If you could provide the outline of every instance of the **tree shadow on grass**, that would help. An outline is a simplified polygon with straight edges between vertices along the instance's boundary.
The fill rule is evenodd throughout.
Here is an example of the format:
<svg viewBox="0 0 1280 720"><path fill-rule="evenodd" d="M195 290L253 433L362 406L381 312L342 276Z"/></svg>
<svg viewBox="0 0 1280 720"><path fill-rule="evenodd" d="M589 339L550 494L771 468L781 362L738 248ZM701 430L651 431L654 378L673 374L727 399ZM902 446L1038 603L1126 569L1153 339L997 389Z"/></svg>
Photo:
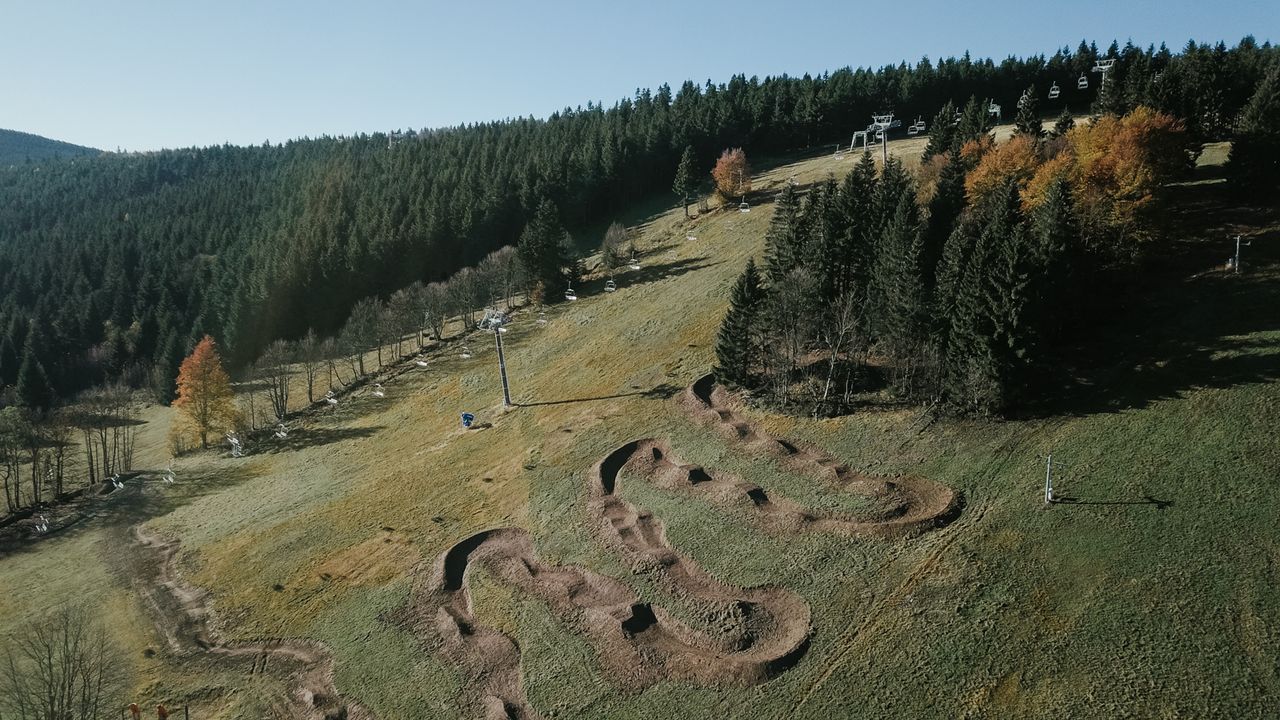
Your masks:
<svg viewBox="0 0 1280 720"><path fill-rule="evenodd" d="M88 532L100 529L118 529L117 540L123 542L123 531L134 525L169 513L202 498L242 484L255 476L249 466L240 465L197 471L181 471L175 484L162 481L163 469L137 471L123 475L124 488L103 495L91 488L73 502L36 512L47 514L50 528L47 533L35 533L34 518L18 523L0 533L0 560L22 553L40 551L46 540L74 538Z"/></svg>
<svg viewBox="0 0 1280 720"><path fill-rule="evenodd" d="M248 448L250 455L294 451L321 446L352 439L362 439L371 437L385 427L379 426L352 428L334 428L309 426L290 430L286 438L278 438L273 435L269 435Z"/></svg>
<svg viewBox="0 0 1280 720"><path fill-rule="evenodd" d="M549 406L590 402L632 397L642 397L646 399L669 399L681 390L679 388L666 382L648 390L639 390L631 392L600 396L542 401L524 402L513 403L519 407L530 407Z"/></svg>
<svg viewBox="0 0 1280 720"><path fill-rule="evenodd" d="M1280 210L1251 207L1223 207L1226 200L1212 201L1196 196L1177 212L1175 221L1192 214L1178 240L1165 245L1155 258L1133 272L1133 287L1120 296L1107 299L1111 307L1119 309L1081 345L1059 351L1062 360L1040 401L1025 414L1030 416L1083 415L1141 409L1156 401L1179 398L1189 391L1204 388L1221 389L1280 380L1280 256ZM1220 269L1232 248L1231 237L1238 231L1253 239L1239 275Z"/></svg>

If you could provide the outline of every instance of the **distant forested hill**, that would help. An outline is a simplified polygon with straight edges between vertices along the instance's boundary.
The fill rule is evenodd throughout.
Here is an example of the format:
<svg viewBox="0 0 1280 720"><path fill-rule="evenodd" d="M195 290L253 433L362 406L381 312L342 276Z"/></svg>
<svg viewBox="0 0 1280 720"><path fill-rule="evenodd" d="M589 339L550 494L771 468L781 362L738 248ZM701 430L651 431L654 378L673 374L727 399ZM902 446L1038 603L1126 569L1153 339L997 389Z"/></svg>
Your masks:
<svg viewBox="0 0 1280 720"><path fill-rule="evenodd" d="M4 129L0 129L0 167L53 158L65 158L85 156L94 156L102 154L100 150L51 139L28 133Z"/></svg>
<svg viewBox="0 0 1280 720"><path fill-rule="evenodd" d="M1042 99L1053 82L1065 90L1039 107L1050 118L1068 110L1122 113L1143 104L1181 118L1197 138L1227 137L1266 68L1277 62L1278 50L1247 38L1234 48L1191 43L1182 49L1081 45L1046 55L999 60L964 57L791 77L733 77L726 83L644 89L608 108L592 104L538 120L525 118L393 136L381 134L298 140L279 145L210 147L124 155L107 154L73 163L0 166L0 386L15 383L24 358L39 362L60 396L111 377L146 378L154 365L169 368L207 332L219 341L232 365L244 365L276 337L296 338L313 328L321 337L341 327L355 302L371 295L385 296L416 281L440 280L516 239L543 199L552 200L569 229L609 219L648 193L668 193L684 148L692 147L703 179L722 148L743 147L753 156L841 141L868 124L871 113L892 110L901 118L932 117L947 101L992 98L1012 114L1017 99L1031 84ZM1092 68L1100 57L1116 57L1104 96ZM1089 77L1088 89L1075 88L1080 76Z"/></svg>

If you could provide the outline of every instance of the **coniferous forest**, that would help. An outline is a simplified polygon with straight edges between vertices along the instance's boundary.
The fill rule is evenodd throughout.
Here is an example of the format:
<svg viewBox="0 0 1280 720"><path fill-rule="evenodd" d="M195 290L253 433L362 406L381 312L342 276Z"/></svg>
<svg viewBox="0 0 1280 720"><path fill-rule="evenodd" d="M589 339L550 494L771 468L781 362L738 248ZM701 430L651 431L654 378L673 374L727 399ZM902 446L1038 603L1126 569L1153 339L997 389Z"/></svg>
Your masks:
<svg viewBox="0 0 1280 720"><path fill-rule="evenodd" d="M397 329L371 319L341 333L352 313L375 313L397 294L405 312L429 318L443 309L475 308L465 297L498 282L510 298L520 265L508 251L481 264L486 280L432 286L528 235L526 226L579 228L611 218L642 196L670 190L679 168L679 196L688 197L690 175L706 186L713 160L727 147L742 147L754 157L842 141L878 110L933 119L929 155L954 159L985 131L985 102L974 101L960 123L942 122L972 99L997 99L1007 108L1030 87L1038 98L1053 82L1064 88L1059 99L1038 99L1039 118L1092 111L1120 115L1142 106L1179 122L1188 142L1231 137L1278 52L1247 37L1233 48L1188 43L1182 50L1084 44L1049 55L986 61L963 57L799 77L733 78L727 83L644 89L608 108L590 103L540 120L520 119L436 130L297 140L251 147L221 146L30 163L0 168L0 386L15 388L8 402L48 408L92 387L118 382L172 400L179 363L205 334L215 337L232 371L249 366L280 338L319 345L329 336L367 347ZM844 182L865 184L880 224L876 242L900 244L922 268L921 288L867 286L875 302L901 305L952 281L947 249L951 218L962 226L977 210L966 198L1000 194L961 188L985 151L979 147L961 162L926 162L927 188L892 166L877 180L865 166ZM782 198L778 212L821 224L818 206L854 202L826 186L804 198ZM867 283L885 261L860 254L825 284ZM765 273L776 287L799 266L776 237ZM882 321L876 336L907 344L919 316ZM1098 57L1117 58L1104 94L1090 70ZM1039 188L1054 208L1069 188ZM1043 226L1024 206L1014 224ZM552 241L561 264L572 265L570 249ZM920 190L929 201L917 208L903 199ZM1087 91L1074 88L1081 74L1092 79Z"/></svg>

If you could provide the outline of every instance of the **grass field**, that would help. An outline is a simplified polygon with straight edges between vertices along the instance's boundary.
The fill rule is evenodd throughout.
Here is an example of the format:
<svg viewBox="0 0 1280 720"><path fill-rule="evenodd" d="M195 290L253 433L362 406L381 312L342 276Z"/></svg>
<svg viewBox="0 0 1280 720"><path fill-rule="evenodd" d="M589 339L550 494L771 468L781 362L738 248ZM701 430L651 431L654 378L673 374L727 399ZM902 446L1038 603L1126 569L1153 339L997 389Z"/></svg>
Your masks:
<svg viewBox="0 0 1280 720"><path fill-rule="evenodd" d="M1267 717L1280 702L1280 628L1278 498L1280 403L1280 212L1223 209L1220 183L1179 187L1176 234L1148 263L1142 284L1104 331L1106 340L1063 360L1079 382L1051 411L1013 422L931 421L913 409L890 409L819 421L747 412L753 422L772 433L812 443L868 474L923 476L964 493L966 506L954 523L910 539L887 540L828 533L770 534L744 513L637 481L623 485L623 498L663 519L670 546L732 586L778 585L799 596L811 610L810 645L794 666L764 684L706 686L690 681L662 681L639 690L606 673L592 644L549 608L479 567L470 580L476 618L516 639L527 699L546 718L736 717ZM605 295L600 278L585 284L578 302L552 308L545 328L521 312L504 340L517 409L502 413L492 338L475 337L469 361L451 351L388 382L381 401L362 391L297 425L285 445L263 444L244 460L201 454L179 461L177 484L140 483L95 504L96 517L0 557L0 635L60 601L93 602L110 629L132 684L129 700L188 702L195 718L263 717L285 677L169 651L134 583L130 526L139 523L182 542L178 565L186 581L209 591L217 629L227 639L302 638L321 641L333 652L337 689L381 718L474 717L463 699L469 679L403 620L413 589L439 554L475 532L509 526L527 529L543 561L578 565L627 584L636 595L695 625L708 609L627 565L587 527L587 473L606 453L635 438L665 438L686 461L727 472L813 509L857 514L866 502L749 453L679 409L678 392L707 371L729 286L749 256L760 256L771 194L793 176L803 185L846 172L856 158L827 156L782 160L756 178L752 212L713 212L687 223L678 207L627 220L641 231L642 269L618 275L619 292ZM164 413L156 411L144 431L145 462L163 466ZM1243 276L1219 270L1235 231L1252 236ZM1066 463L1055 489L1068 503L1041 503L1045 453ZM915 138L890 145L903 158L916 158L926 141ZM465 432L457 422L464 410L493 427Z"/></svg>

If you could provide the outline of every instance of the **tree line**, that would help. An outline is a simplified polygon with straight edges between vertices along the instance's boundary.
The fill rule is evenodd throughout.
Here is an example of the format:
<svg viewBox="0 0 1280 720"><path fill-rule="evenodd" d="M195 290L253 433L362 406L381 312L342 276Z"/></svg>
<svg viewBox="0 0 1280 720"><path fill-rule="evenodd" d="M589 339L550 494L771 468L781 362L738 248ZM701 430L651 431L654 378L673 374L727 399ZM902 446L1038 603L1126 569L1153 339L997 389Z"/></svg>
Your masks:
<svg viewBox="0 0 1280 720"><path fill-rule="evenodd" d="M27 402L45 402L118 380L170 402L180 361L205 334L218 337L233 372L244 368L275 340L333 335L360 300L374 296L385 302L402 287L440 282L514 241L548 200L569 228L613 217L636 198L671 186L673 170L684 167L677 194L687 199L722 148L740 147L756 156L845 138L874 112L892 109L901 117L928 116L953 97L999 97L1008 108L1029 84L1041 95L1054 81L1065 89L1060 99L1042 102L1047 115L1068 107L1078 112L1099 101L1119 115L1140 104L1180 117L1194 137L1227 137L1276 50L1247 38L1234 47L1190 43L1177 54L1166 48L1086 44L1044 55L1002 60L951 58L793 77L733 77L727 82L643 90L606 108L592 103L538 120L524 118L416 133L396 143L386 134L300 140L252 147L218 146L36 163L0 169L0 348L0 385L21 385ZM1090 68L1101 55L1118 58L1104 98ZM1092 78L1089 90L1077 91L1070 83L1082 73Z"/></svg>

